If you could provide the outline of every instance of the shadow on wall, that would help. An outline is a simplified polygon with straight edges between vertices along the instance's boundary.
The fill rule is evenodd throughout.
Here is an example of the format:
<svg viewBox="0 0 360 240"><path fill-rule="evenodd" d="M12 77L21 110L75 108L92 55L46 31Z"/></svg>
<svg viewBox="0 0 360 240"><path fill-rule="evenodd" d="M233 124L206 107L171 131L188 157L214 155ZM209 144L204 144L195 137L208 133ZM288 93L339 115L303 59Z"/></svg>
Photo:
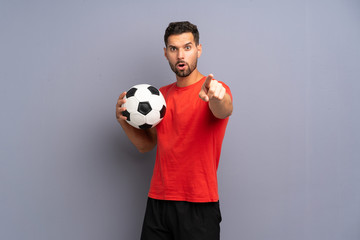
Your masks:
<svg viewBox="0 0 360 240"><path fill-rule="evenodd" d="M103 156L111 156L106 160L110 167L111 166L115 168L121 176L121 185L124 191L121 191L128 196L134 195L135 198L146 198L150 183L156 155L156 149L144 154L140 153L130 141L122 130L120 125L118 125L116 130L112 131L107 134L108 139L108 143L103 145L103 149L100 151L109 151Z"/></svg>

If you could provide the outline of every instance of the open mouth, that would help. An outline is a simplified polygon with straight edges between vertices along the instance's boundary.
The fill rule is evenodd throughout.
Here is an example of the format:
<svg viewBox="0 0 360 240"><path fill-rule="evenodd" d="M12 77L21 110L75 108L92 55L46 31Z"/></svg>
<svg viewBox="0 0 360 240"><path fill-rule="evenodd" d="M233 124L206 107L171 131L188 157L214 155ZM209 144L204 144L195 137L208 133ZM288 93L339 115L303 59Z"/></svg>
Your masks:
<svg viewBox="0 0 360 240"><path fill-rule="evenodd" d="M186 66L186 63L181 62L177 64L177 68L180 70L184 70Z"/></svg>

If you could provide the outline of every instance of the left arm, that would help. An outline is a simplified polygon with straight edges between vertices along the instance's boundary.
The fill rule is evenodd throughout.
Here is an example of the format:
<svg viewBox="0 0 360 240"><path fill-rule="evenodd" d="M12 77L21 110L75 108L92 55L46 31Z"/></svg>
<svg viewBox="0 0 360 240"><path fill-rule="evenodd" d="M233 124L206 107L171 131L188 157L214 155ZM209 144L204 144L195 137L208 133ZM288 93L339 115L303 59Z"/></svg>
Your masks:
<svg viewBox="0 0 360 240"><path fill-rule="evenodd" d="M222 119L226 118L232 114L233 108L232 100L230 96L226 91L226 90L222 85L221 83L216 80L213 79L213 75L211 74L209 75L208 75L203 85L199 94L199 97L204 101L209 102L209 107L215 117Z"/></svg>

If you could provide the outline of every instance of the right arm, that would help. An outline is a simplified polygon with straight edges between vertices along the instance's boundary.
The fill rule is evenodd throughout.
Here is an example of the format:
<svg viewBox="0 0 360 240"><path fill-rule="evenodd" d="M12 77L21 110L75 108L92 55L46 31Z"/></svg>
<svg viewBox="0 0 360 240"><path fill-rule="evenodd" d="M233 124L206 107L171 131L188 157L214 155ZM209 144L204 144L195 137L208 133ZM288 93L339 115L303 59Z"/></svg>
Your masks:
<svg viewBox="0 0 360 240"><path fill-rule="evenodd" d="M133 127L129 124L126 121L126 117L122 115L122 112L126 110L126 108L120 106L126 101L124 98L127 92L123 92L119 97L119 98L116 105L116 117L117 119L127 136L130 140L135 146L138 150L139 152L143 153L147 152L151 150L156 146L157 142L157 137L156 128L152 128L144 130Z"/></svg>

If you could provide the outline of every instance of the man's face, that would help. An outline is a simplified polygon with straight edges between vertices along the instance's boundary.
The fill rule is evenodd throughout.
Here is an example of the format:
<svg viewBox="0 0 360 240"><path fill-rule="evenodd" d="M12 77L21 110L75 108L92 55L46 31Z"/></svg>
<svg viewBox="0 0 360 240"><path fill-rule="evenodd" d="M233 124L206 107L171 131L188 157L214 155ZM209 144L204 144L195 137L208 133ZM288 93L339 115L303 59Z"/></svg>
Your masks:
<svg viewBox="0 0 360 240"><path fill-rule="evenodd" d="M166 48L164 48L165 56L167 59L171 68L175 74L179 77L186 77L190 75L197 67L197 60L201 54L201 45L196 46L194 39L193 34L189 32L190 33L184 33L177 35L170 35L168 38L168 43Z"/></svg>

